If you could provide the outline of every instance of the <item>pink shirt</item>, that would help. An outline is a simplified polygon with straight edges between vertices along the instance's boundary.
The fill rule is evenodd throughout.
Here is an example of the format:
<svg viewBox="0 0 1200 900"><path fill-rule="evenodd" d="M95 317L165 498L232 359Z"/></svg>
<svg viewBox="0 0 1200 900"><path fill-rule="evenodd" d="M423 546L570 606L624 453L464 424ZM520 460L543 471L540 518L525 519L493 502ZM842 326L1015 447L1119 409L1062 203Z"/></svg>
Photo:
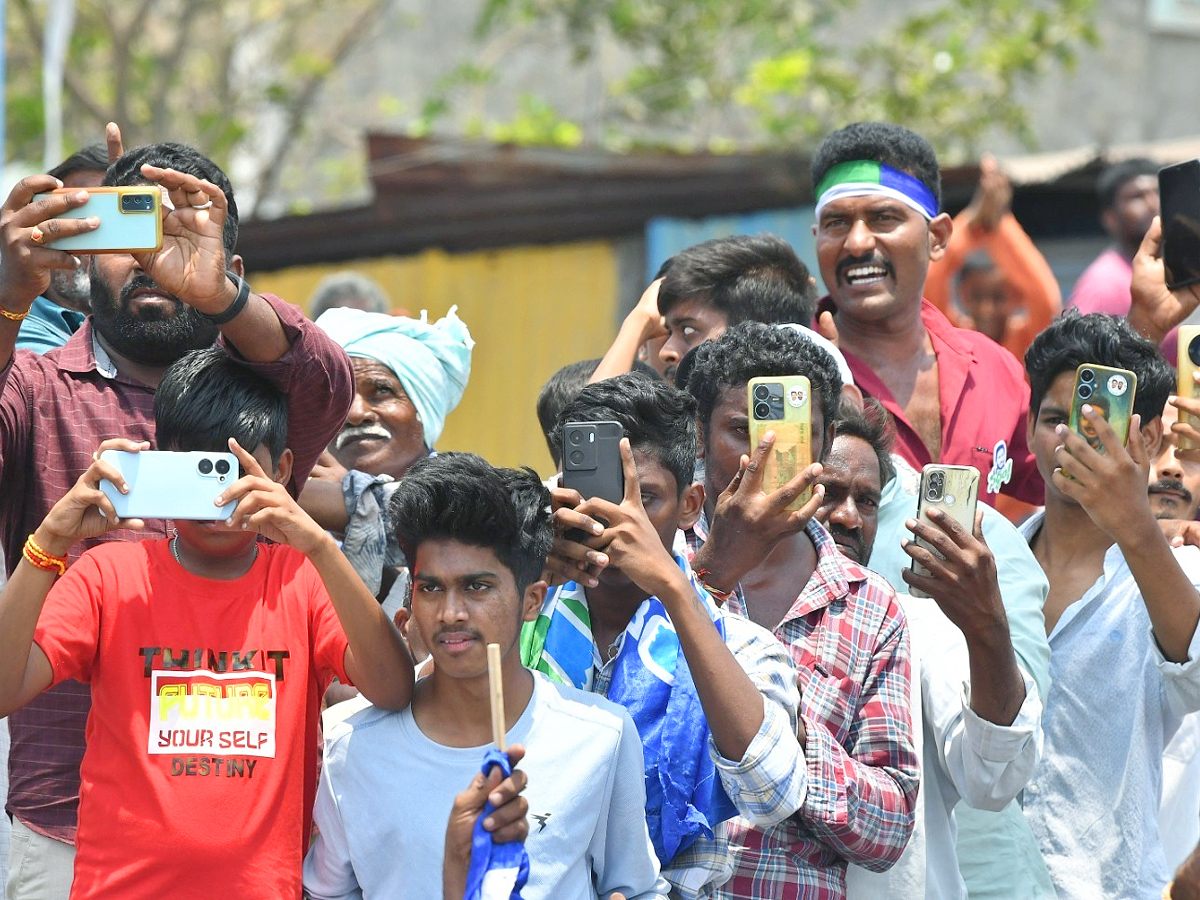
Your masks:
<svg viewBox="0 0 1200 900"><path fill-rule="evenodd" d="M1132 266L1116 249L1110 248L1102 253L1090 264L1077 281L1068 300L1068 306L1077 308L1082 314L1097 312L1118 316L1127 316L1131 306L1131 290Z"/></svg>

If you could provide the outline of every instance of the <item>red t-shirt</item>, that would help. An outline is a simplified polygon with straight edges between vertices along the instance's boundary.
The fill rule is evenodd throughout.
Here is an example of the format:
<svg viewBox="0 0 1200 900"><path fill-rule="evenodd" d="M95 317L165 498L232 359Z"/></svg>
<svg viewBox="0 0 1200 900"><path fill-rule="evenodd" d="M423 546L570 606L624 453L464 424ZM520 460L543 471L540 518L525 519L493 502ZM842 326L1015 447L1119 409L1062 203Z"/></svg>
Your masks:
<svg viewBox="0 0 1200 900"><path fill-rule="evenodd" d="M245 577L232 581L207 580L188 573L174 559L165 540L107 543L84 554L49 593L34 638L51 662L55 684L71 677L90 684L92 700L81 772L81 794L73 898L125 898L298 897L316 782L320 698L333 676L343 679L347 641L318 573L303 555L285 546L260 544L258 557Z"/></svg>

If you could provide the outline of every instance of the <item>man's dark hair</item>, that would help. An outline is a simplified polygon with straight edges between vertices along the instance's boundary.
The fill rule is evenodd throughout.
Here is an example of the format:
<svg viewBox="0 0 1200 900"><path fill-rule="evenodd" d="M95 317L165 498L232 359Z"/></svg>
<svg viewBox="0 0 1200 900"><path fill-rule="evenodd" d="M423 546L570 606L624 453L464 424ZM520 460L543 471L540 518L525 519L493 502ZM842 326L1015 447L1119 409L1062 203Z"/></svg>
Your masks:
<svg viewBox="0 0 1200 900"><path fill-rule="evenodd" d="M963 262L955 277L955 283L960 286L966 278L979 273L990 273L996 269L995 261L987 250L982 249L969 254Z"/></svg>
<svg viewBox="0 0 1200 900"><path fill-rule="evenodd" d="M162 449L188 451L228 451L228 438L232 437L251 454L261 445L267 446L273 463L277 463L287 443L288 413L286 396L271 383L234 360L223 349L213 347L189 352L167 369L156 391L154 405L157 444Z"/></svg>
<svg viewBox="0 0 1200 900"><path fill-rule="evenodd" d="M142 165L147 164L162 168L169 168L207 180L221 189L226 195L228 210L223 232L223 243L227 258L235 254L238 231L238 212L231 183L223 171L214 163L193 147L173 142L163 142L132 149L127 152L110 166L103 183L107 186L117 186L149 184L141 172Z"/></svg>
<svg viewBox="0 0 1200 900"><path fill-rule="evenodd" d="M791 375L805 375L819 399L822 416L826 427L837 422L842 382L836 362L826 350L794 330L753 322L744 322L729 329L720 338L699 345L685 388L696 400L699 417L707 437L713 411L721 393L730 388L744 388L752 378Z"/></svg>
<svg viewBox="0 0 1200 900"><path fill-rule="evenodd" d="M640 372L630 372L586 386L561 412L551 438L554 453L561 457L562 425L568 422L616 421L620 424L633 449L648 453L670 472L676 481L679 496L694 478L697 446L695 402L690 395L669 385L658 377L653 378Z"/></svg>
<svg viewBox="0 0 1200 900"><path fill-rule="evenodd" d="M723 314L730 325L749 320L764 322L810 324L815 313L816 289L808 269L787 242L771 233L754 236L736 236L710 240L685 249L667 260L660 271L664 273L658 296L659 311L664 315L684 299L694 299L712 306Z"/></svg>
<svg viewBox="0 0 1200 900"><path fill-rule="evenodd" d="M861 408L852 398L842 398L839 409L835 440L839 437L854 437L866 442L873 450L880 464L881 486L887 485L896 474L891 455L895 435L894 426L887 411L877 399L870 397L865 398Z"/></svg>
<svg viewBox="0 0 1200 900"><path fill-rule="evenodd" d="M387 294L377 282L366 276L352 270L344 270L325 276L317 286L309 299L309 316L314 321L327 310L345 305L349 301L360 300L364 302L364 307L367 311L383 314L390 314L392 304Z"/></svg>
<svg viewBox="0 0 1200 900"><path fill-rule="evenodd" d="M600 363L601 359L591 359L571 363L563 367L551 376L540 391L537 402L537 416L555 466L559 465L561 461L551 436L558 426L559 415L564 407L577 396L586 385ZM654 378L661 378L658 372L641 361L634 361L633 370Z"/></svg>
<svg viewBox="0 0 1200 900"><path fill-rule="evenodd" d="M1156 345L1135 331L1124 318L1097 313L1083 314L1070 308L1035 338L1025 356L1025 365L1031 384L1030 415L1036 418L1041 404L1055 378L1066 372L1074 373L1081 364L1092 364L1127 369L1137 374L1137 385L1133 413L1140 415L1143 424L1161 416L1168 397L1174 388L1175 374Z"/></svg>
<svg viewBox="0 0 1200 900"><path fill-rule="evenodd" d="M882 163L917 178L934 194L940 210L941 202L941 176L935 152L927 140L909 129L899 125L877 122L856 122L828 135L818 147L812 163L812 182L815 189L831 168L845 162L864 160Z"/></svg>
<svg viewBox="0 0 1200 900"><path fill-rule="evenodd" d="M1147 175L1157 175L1160 165L1147 158L1134 158L1113 164L1106 168L1097 179L1096 192L1101 211L1115 208L1117 195L1124 186L1135 178Z"/></svg>
<svg viewBox="0 0 1200 900"><path fill-rule="evenodd" d="M106 144L95 143L84 147L70 156L47 173L60 180L77 171L93 171L101 173L106 173L109 167Z"/></svg>
<svg viewBox="0 0 1200 900"><path fill-rule="evenodd" d="M411 466L390 500L389 511L399 545L411 565L415 565L420 545L429 540L450 540L492 550L501 563L512 572L519 594L540 578L554 537L549 492L531 469L495 468L477 454L450 452L421 459Z"/></svg>

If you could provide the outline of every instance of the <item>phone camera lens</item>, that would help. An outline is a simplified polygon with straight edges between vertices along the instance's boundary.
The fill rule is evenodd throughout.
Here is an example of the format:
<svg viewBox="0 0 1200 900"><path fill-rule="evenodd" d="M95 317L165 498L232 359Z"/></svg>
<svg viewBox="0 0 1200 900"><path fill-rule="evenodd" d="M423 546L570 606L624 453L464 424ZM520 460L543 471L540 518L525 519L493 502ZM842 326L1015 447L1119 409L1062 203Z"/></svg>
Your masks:
<svg viewBox="0 0 1200 900"><path fill-rule="evenodd" d="M766 385L760 384L755 387L754 392L754 399L760 401L767 401L770 397L770 388Z"/></svg>
<svg viewBox="0 0 1200 900"><path fill-rule="evenodd" d="M572 464L576 466L582 465L584 461L584 453L580 450L573 450L569 455L569 459Z"/></svg>
<svg viewBox="0 0 1200 900"><path fill-rule="evenodd" d="M1079 398L1086 400L1090 398L1093 393L1093 389L1091 385L1086 383L1079 384L1078 393Z"/></svg>
<svg viewBox="0 0 1200 900"><path fill-rule="evenodd" d="M1200 336L1196 336L1190 341L1188 347L1188 356L1193 365L1200 366Z"/></svg>
<svg viewBox="0 0 1200 900"><path fill-rule="evenodd" d="M222 459L217 461L215 464L215 469L218 474L223 475L227 475L230 470L230 463L226 460Z"/></svg>
<svg viewBox="0 0 1200 900"><path fill-rule="evenodd" d="M1079 381L1086 383L1092 383L1095 379L1095 374L1093 370L1086 368L1080 370L1079 375Z"/></svg>
<svg viewBox="0 0 1200 900"><path fill-rule="evenodd" d="M579 445L582 441L582 436L581 432L577 431L571 431L569 438L569 442L573 445Z"/></svg>
<svg viewBox="0 0 1200 900"><path fill-rule="evenodd" d="M198 470L203 475L208 475L212 473L213 469L213 462L209 459L205 458L200 460L198 464Z"/></svg>
<svg viewBox="0 0 1200 900"><path fill-rule="evenodd" d="M765 402L760 402L755 404L754 411L755 417L759 419L768 419L771 415L771 408L769 404Z"/></svg>

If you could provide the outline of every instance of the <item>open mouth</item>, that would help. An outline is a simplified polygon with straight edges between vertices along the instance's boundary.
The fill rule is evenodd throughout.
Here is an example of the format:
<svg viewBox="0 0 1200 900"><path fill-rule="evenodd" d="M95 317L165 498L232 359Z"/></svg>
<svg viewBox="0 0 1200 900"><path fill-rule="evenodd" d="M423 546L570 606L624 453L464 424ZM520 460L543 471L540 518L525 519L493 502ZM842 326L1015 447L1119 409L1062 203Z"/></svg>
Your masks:
<svg viewBox="0 0 1200 900"><path fill-rule="evenodd" d="M887 267L870 263L869 265L859 265L848 268L844 271L844 279L850 286L863 286L883 281L889 274Z"/></svg>

